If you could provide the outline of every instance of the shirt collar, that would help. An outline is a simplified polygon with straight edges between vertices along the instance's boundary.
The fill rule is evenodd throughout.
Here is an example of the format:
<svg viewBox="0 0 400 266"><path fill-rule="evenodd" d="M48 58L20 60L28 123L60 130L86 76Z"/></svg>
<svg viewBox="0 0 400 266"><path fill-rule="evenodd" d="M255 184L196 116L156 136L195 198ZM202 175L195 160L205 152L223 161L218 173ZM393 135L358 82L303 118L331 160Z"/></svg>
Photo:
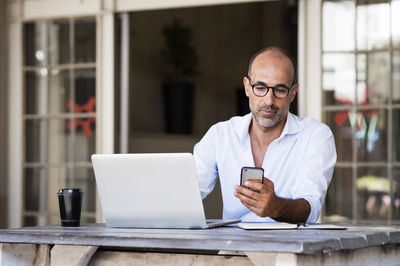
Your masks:
<svg viewBox="0 0 400 266"><path fill-rule="evenodd" d="M296 134L301 130L300 126L296 118L296 116L289 112L287 118L285 125L279 138L283 138L285 135L289 135Z"/></svg>
<svg viewBox="0 0 400 266"><path fill-rule="evenodd" d="M249 127L252 120L252 113L250 113L240 118L240 120L236 120L233 126L234 129L239 138L242 145L246 145L246 142L249 136Z"/></svg>
<svg viewBox="0 0 400 266"><path fill-rule="evenodd" d="M248 115L243 116L241 121L234 126L236 132L239 137L240 141L243 145L246 145L247 140L249 137L249 127L252 120L252 113L246 114ZM282 138L286 135L296 134L297 133L301 131L301 129L295 115L288 113L287 119L285 125L279 138L278 139Z"/></svg>

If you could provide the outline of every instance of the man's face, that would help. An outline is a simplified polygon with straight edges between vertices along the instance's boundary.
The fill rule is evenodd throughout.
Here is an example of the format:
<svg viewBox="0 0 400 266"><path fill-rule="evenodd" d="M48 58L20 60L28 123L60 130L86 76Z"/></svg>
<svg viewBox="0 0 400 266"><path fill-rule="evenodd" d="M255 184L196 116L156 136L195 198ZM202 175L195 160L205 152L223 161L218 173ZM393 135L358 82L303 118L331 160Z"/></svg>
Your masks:
<svg viewBox="0 0 400 266"><path fill-rule="evenodd" d="M294 85L287 97L281 99L274 96L271 88L266 95L262 97L254 95L251 84L261 84L273 87L279 84L283 84L289 88L292 86L293 76L293 68L290 60L282 55L276 55L274 51L270 51L260 55L254 60L251 71L250 80L246 77L244 79L244 83L246 94L249 98L249 103L250 109L255 119L260 127L273 128L283 122L287 115L289 110L290 104L293 101L297 91L298 85Z"/></svg>

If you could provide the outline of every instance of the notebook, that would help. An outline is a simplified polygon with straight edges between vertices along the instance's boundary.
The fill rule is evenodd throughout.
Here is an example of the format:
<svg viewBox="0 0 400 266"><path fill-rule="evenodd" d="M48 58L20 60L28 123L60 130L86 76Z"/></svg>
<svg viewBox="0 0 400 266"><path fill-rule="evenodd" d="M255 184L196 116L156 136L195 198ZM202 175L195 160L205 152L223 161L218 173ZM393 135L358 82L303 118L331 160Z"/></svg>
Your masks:
<svg viewBox="0 0 400 266"><path fill-rule="evenodd" d="M338 225L328 224L294 224L282 222L273 223L255 222L242 222L238 224L239 229L240 228L250 230L254 229L265 230L286 230L290 229L311 230L343 230L347 229L347 227Z"/></svg>
<svg viewBox="0 0 400 266"><path fill-rule="evenodd" d="M133 228L211 228L240 222L240 220L232 220L226 221L218 220L206 221L201 197L194 162L193 155L189 153L165 153L141 154L95 154L91 157L104 218L108 227Z"/></svg>

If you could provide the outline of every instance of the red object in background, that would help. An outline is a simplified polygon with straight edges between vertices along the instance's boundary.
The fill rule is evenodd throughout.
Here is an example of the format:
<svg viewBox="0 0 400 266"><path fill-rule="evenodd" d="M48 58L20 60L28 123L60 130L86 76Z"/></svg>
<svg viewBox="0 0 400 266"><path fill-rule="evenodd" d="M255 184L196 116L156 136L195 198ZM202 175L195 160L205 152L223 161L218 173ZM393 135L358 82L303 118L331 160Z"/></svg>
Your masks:
<svg viewBox="0 0 400 266"><path fill-rule="evenodd" d="M349 112L347 111L341 111L343 112L339 112L334 115L333 120L337 125L342 126L349 116ZM361 103L359 104L362 106L368 105L368 96L370 93L370 88L368 87L367 86L365 96ZM334 98L340 102L344 105L351 105L352 103L350 100L344 99L334 95ZM362 111L358 111L364 115L366 114L375 115L379 115L379 110L366 110Z"/></svg>
<svg viewBox="0 0 400 266"><path fill-rule="evenodd" d="M76 118L74 121L75 128L81 127L85 137L88 138L92 135L91 124L95 122L95 118L91 117L92 118ZM92 96L93 97L90 97L86 104L82 105L75 104L74 109L74 113L78 113L87 112L87 113L94 112L94 110L96 102L96 98ZM73 101L69 100L66 105L67 108L71 110L72 106L72 102ZM67 124L67 128L71 131L72 124L70 120Z"/></svg>

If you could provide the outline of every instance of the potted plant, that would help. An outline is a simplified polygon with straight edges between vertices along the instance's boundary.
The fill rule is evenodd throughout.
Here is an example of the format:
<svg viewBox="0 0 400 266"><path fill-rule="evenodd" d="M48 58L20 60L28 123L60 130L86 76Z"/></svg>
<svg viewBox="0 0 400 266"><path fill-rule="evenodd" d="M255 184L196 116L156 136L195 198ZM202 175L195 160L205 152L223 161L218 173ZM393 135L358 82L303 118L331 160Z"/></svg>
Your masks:
<svg viewBox="0 0 400 266"><path fill-rule="evenodd" d="M165 73L164 77L164 81L162 85L163 91L166 120L166 129L168 133L173 133L190 134L192 123L194 91L195 87L193 79L198 73L197 67L198 65L198 56L195 48L192 44L192 29L182 26L180 20L175 18L171 24L165 25L162 29L162 33L165 39L165 46L162 52Z"/></svg>

